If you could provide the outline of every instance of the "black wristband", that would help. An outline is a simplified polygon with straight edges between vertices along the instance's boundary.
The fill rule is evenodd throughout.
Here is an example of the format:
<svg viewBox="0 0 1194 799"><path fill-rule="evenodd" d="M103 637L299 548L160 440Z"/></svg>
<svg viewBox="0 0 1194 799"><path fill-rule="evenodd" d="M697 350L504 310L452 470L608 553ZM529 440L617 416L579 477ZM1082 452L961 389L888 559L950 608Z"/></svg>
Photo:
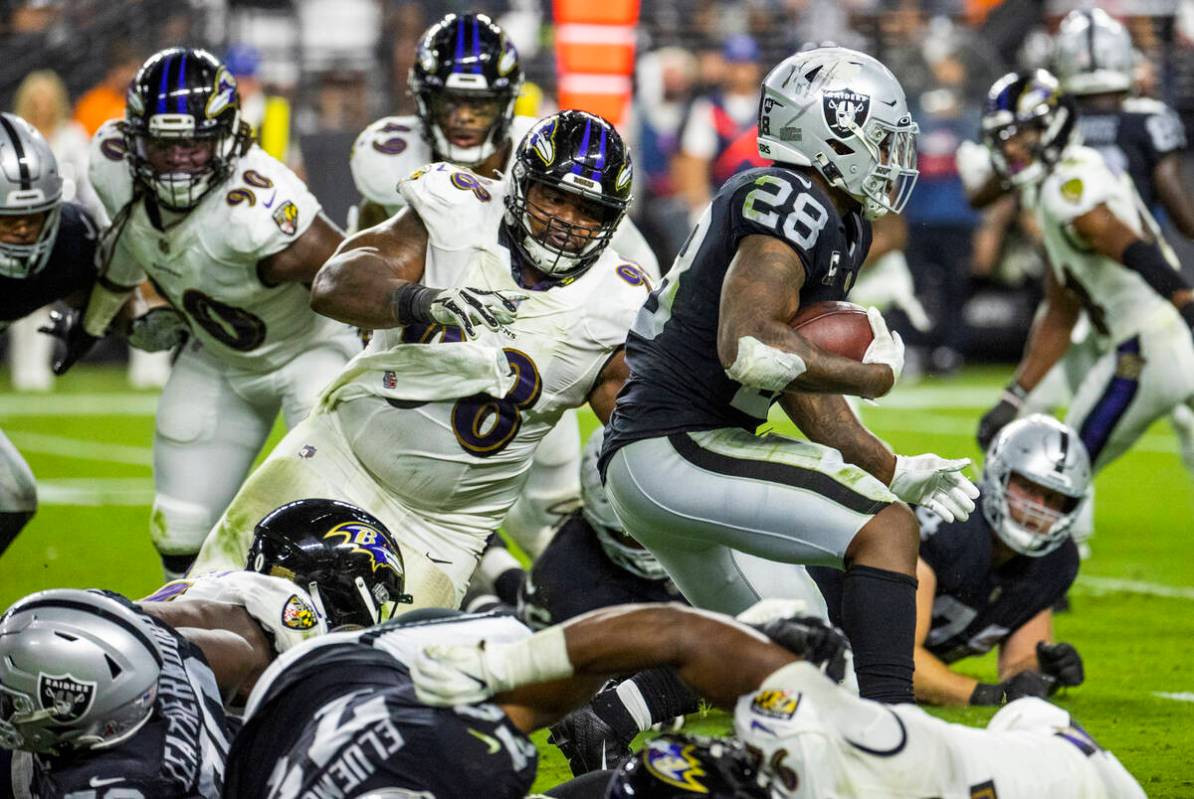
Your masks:
<svg viewBox="0 0 1194 799"><path fill-rule="evenodd" d="M1152 289L1166 301L1170 301L1174 293L1190 288L1179 271L1166 260L1159 246L1155 243L1136 240L1125 249L1122 256L1124 266L1138 273Z"/></svg>
<svg viewBox="0 0 1194 799"><path fill-rule="evenodd" d="M401 325L413 323L432 321L429 311L432 301L437 293L435 289L408 282L394 291L392 299L392 304L395 320Z"/></svg>
<svg viewBox="0 0 1194 799"><path fill-rule="evenodd" d="M973 706L989 706L1002 705L1005 699L1004 686L1001 684L989 684L979 683L972 692L968 703Z"/></svg>

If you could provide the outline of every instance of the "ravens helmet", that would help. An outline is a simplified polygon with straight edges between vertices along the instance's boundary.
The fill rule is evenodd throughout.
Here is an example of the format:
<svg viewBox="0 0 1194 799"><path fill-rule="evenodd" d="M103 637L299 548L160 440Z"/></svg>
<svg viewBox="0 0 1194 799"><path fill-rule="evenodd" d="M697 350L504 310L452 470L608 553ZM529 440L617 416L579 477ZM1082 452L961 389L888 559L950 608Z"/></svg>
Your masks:
<svg viewBox="0 0 1194 799"><path fill-rule="evenodd" d="M68 750L102 748L119 744L134 735L153 715L163 661L148 620L134 610L126 600L99 591L57 589L32 594L15 603L0 619L0 747L45 754L62 754Z"/></svg>
<svg viewBox="0 0 1194 799"><path fill-rule="evenodd" d="M994 168L1001 178L1014 186L1030 185L1042 180L1071 142L1076 122L1076 111L1072 98L1064 94L1056 78L1049 72L1039 69L1032 72L1006 74L993 84L986 99L982 121L982 136L990 151Z"/></svg>
<svg viewBox="0 0 1194 799"><path fill-rule="evenodd" d="M524 80L517 51L505 33L487 15L450 13L429 28L420 39L409 75L409 85L416 102L423 135L437 156L460 165L475 166L494 154L507 140L515 103ZM467 119L461 119L457 112L467 106Z"/></svg>
<svg viewBox="0 0 1194 799"><path fill-rule="evenodd" d="M209 51L192 48L167 48L150 57L138 72L128 91L123 131L128 157L135 182L153 195L162 206L178 212L194 208L208 192L231 174L237 157L244 154L251 142L248 126L241 119L237 83L231 72Z"/></svg>
<svg viewBox="0 0 1194 799"><path fill-rule="evenodd" d="M390 618L397 603L411 602L410 596L403 593L405 578L402 556L389 531L380 520L356 506L329 499L303 499L278 507L256 525L246 568L260 573L285 578L306 589L332 630L367 627Z"/></svg>
<svg viewBox="0 0 1194 799"><path fill-rule="evenodd" d="M607 799L692 799L699 796L709 799L770 799L770 779L760 772L753 758L737 740L683 735L663 735L649 742L620 767L608 786Z"/></svg>
<svg viewBox="0 0 1194 799"><path fill-rule="evenodd" d="M633 171L630 153L616 129L603 118L583 111L566 110L541 119L520 142L515 153L505 204L504 228L521 254L536 268L554 279L571 279L590 267L609 244L630 203ZM561 197L561 192L579 197L593 225L572 223L552 214L542 198ZM532 189L540 185L539 203L532 198Z"/></svg>

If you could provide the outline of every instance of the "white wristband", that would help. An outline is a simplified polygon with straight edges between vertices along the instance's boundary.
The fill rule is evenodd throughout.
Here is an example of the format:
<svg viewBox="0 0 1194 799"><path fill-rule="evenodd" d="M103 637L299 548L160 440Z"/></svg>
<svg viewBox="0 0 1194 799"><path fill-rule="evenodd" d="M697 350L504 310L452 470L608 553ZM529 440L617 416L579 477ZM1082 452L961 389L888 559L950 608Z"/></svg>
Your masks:
<svg viewBox="0 0 1194 799"><path fill-rule="evenodd" d="M575 669L568 656L564 630L557 626L548 628L520 641L510 644L486 645L484 656L485 665L493 678L492 687L495 693L526 685L566 678L573 675Z"/></svg>
<svg viewBox="0 0 1194 799"><path fill-rule="evenodd" d="M122 292L114 292L97 282L93 288L84 314L83 323L84 331L90 335L97 338L103 337L109 325L132 293L133 289Z"/></svg>

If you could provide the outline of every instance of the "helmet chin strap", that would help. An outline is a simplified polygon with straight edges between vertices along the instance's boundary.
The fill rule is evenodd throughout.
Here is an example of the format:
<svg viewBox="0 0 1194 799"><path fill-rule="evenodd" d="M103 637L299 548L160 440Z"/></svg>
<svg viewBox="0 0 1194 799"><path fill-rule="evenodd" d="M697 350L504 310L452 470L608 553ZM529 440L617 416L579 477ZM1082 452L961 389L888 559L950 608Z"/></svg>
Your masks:
<svg viewBox="0 0 1194 799"><path fill-rule="evenodd" d="M434 123L430 126L435 140L434 145L435 152L442 155L452 163L470 167L475 167L494 154L498 149L496 144L493 140L497 125L492 126L484 141L480 144L473 147L463 148L453 144L442 131L439 125Z"/></svg>

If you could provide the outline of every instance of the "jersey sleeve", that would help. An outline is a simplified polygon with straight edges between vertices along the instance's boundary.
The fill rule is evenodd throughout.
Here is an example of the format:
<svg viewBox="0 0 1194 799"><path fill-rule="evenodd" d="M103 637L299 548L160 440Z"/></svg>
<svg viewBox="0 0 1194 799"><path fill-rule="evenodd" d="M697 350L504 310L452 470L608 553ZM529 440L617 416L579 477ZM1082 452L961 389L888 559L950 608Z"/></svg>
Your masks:
<svg viewBox="0 0 1194 799"><path fill-rule="evenodd" d="M1125 102L1124 108L1144 115L1143 125L1152 151L1151 166L1168 154L1186 149L1187 143L1185 128L1179 116L1167 104L1148 98L1133 98Z"/></svg>
<svg viewBox="0 0 1194 799"><path fill-rule="evenodd" d="M88 172L89 181L110 219L114 219L120 211L133 197L133 181L126 155L126 145L117 120L113 120L104 124L91 139Z"/></svg>
<svg viewBox="0 0 1194 799"><path fill-rule="evenodd" d="M354 143L350 158L350 168L357 191L366 199L384 207L391 215L406 205L406 201L398 189L399 182L425 164L429 156L418 129L418 121L413 117L385 117L373 123L360 133Z"/></svg>
<svg viewBox="0 0 1194 799"><path fill-rule="evenodd" d="M815 272L816 259L813 252L821 232L833 215L813 193L811 184L806 178L788 170L778 169L765 169L750 172L751 179L742 181L727 198L730 236L729 246L732 251L736 250L741 240L750 235L763 235L782 240L797 252L806 270L806 284L825 276Z"/></svg>
<svg viewBox="0 0 1194 799"><path fill-rule="evenodd" d="M472 238L459 236L459 231L481 225L490 213L501 213L501 186L497 181L480 177L468 170L445 162L439 162L421 168L399 182L399 189L407 204L418 214L428 231L430 242L441 249L452 250L471 246Z"/></svg>
<svg viewBox="0 0 1194 799"><path fill-rule="evenodd" d="M1041 209L1052 222L1067 224L1105 203L1121 188L1115 176L1096 151L1082 147L1079 151L1066 155L1041 186L1039 201Z"/></svg>
<svg viewBox="0 0 1194 799"><path fill-rule="evenodd" d="M611 273L602 290L598 301L591 304L583 323L589 338L599 346L612 352L625 344L627 334L644 302L656 285L640 265L619 258L607 260L603 258L593 269L608 269Z"/></svg>
<svg viewBox="0 0 1194 799"><path fill-rule="evenodd" d="M315 603L304 589L285 579L249 571L234 571L225 573L205 575L190 581L190 585L186 590L168 598L182 600L204 599L225 602L242 607L256 621L271 640L277 653L281 653L327 631L326 623L316 609Z"/></svg>
<svg viewBox="0 0 1194 799"><path fill-rule="evenodd" d="M627 215L619 225L609 245L619 257L638 265L654 285L661 283L662 275L658 259L634 221Z"/></svg>
<svg viewBox="0 0 1194 799"><path fill-rule="evenodd" d="M239 161L232 177L214 190L220 193L219 204L209 212L216 216L211 220L220 227L219 237L235 254L250 254L260 260L286 249L305 233L321 210L321 204L300 178L284 165L254 145L248 154ZM219 216L223 216L223 224L219 225Z"/></svg>

